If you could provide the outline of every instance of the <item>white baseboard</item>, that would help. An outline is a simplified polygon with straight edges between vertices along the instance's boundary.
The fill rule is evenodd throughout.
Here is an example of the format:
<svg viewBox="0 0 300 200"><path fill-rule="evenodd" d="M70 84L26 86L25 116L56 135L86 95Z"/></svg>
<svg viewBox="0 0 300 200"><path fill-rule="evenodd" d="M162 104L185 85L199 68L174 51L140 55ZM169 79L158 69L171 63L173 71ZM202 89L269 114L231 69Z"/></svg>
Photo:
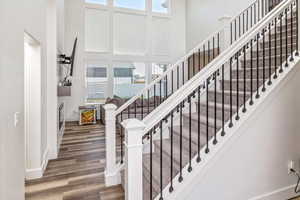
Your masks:
<svg viewBox="0 0 300 200"><path fill-rule="evenodd" d="M291 186L284 187L271 192L254 197L248 200L287 200L287 199L295 197L296 195L294 191L295 185L289 185Z"/></svg>
<svg viewBox="0 0 300 200"><path fill-rule="evenodd" d="M106 168L104 173L105 175L105 186L107 187L116 185L121 184L121 171L123 167L123 165L117 165L114 170L109 170L109 172Z"/></svg>
<svg viewBox="0 0 300 200"><path fill-rule="evenodd" d="M47 166L49 158L49 150L47 149L44 154L43 157L42 163L40 167L32 169L26 169L25 171L26 175L25 176L27 180L37 179L42 177Z"/></svg>
<svg viewBox="0 0 300 200"><path fill-rule="evenodd" d="M116 185L121 184L121 177L120 172L117 172L113 174L109 174L106 170L105 173L105 186L108 187Z"/></svg>
<svg viewBox="0 0 300 200"><path fill-rule="evenodd" d="M48 160L52 160L57 158L58 157L58 153L57 150L52 149L51 151L50 149L48 156Z"/></svg>
<svg viewBox="0 0 300 200"><path fill-rule="evenodd" d="M33 169L26 169L26 176L25 176L27 180L37 179L42 177L43 176L43 172L42 168L37 168Z"/></svg>

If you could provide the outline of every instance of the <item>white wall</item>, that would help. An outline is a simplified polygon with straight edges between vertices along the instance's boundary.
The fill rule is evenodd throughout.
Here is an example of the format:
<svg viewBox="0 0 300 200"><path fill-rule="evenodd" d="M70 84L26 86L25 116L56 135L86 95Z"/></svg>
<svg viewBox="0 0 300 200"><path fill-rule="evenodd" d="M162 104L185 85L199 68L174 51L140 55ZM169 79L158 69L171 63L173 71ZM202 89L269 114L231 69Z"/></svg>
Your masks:
<svg viewBox="0 0 300 200"><path fill-rule="evenodd" d="M64 50L64 43L65 37L64 39L65 29L65 25L64 21L65 16L64 15L65 7L64 3L65 4L64 0L56 0L56 8L57 32L57 48L61 51L63 52Z"/></svg>
<svg viewBox="0 0 300 200"><path fill-rule="evenodd" d="M84 91L85 83L83 79L84 75L84 53L83 55L84 49L84 9L83 0L66 0L65 3L65 54L70 55L72 50L74 41L76 37L78 37L77 50L74 67L72 86L72 96L70 97L60 98L61 100L66 102L65 107L65 116L67 120L77 120L77 115L76 111L78 111L78 106L84 102Z"/></svg>
<svg viewBox="0 0 300 200"><path fill-rule="evenodd" d="M137 11L104 6L86 5L83 0L66 0L65 5L65 51L70 55L75 37L78 36L78 50L74 72L72 92L72 97L63 99L67 102L66 107L66 116L67 120L78 120L78 106L84 104L86 95L85 80L85 66L87 62L98 63L108 67L108 76L109 86L108 91L112 91L107 95L112 97L113 66L118 63L131 63L136 62L145 63L146 67L150 68L152 62L163 63L171 63L184 54L185 50L185 0L172 0L171 15L154 15L149 11ZM90 27L93 32L86 36L85 26ZM98 16L85 22L85 12L89 16ZM85 37L91 42L85 43ZM109 0L109 5L112 5L113 0ZM146 1L149 5L151 1ZM95 39L90 41L91 37Z"/></svg>
<svg viewBox="0 0 300 200"><path fill-rule="evenodd" d="M57 157L58 151L57 133L58 131L58 117L57 110L58 106L57 89L58 78L57 77L57 59L58 51L63 52L64 44L64 0L47 0L47 65L49 66L47 69L47 109L53 111L47 113L47 125L48 139L47 145L48 151L45 155L47 158L47 154L50 159L53 159Z"/></svg>
<svg viewBox="0 0 300 200"><path fill-rule="evenodd" d="M24 154L25 150L24 131L24 30L41 43L42 58L41 62L42 68L42 86L41 90L42 94L42 125L41 158L46 151L47 147L47 106L47 94L46 86L47 76L46 54L47 56L46 41L46 1L42 0L20 0L16 1L6 0L0 0L0 26L6 28L1 28L0 35L0 87L1 91L0 98L0 178L0 200L20 200L24 199L24 185L25 159ZM14 124L14 113L20 112L19 124L15 127ZM50 112L57 112L55 110Z"/></svg>
<svg viewBox="0 0 300 200"><path fill-rule="evenodd" d="M23 112L24 95L23 92L24 78L23 45L24 37L23 30L24 32L22 16L24 16L24 1L18 1L2 0L0 3L0 25L7 28L1 28L0 35L0 86L1 90L0 97L0 147L0 171L0 194L1 200L9 199L14 200L20 200L24 199L24 168L25 164L24 157L24 126L22 118L18 127L14 127L13 117L15 112ZM20 18L16 18L15 13L19 13ZM11 12L13 10L16 12Z"/></svg>
<svg viewBox="0 0 300 200"><path fill-rule="evenodd" d="M1 137L0 144L2 150L0 166L1 164L1 199L10 199L15 200L20 199L24 199L24 158L24 134L23 132L24 126L22 118L18 127L14 127L13 117L15 112L22 112L24 108L23 104L24 93L23 95L24 75L23 49L24 35L23 23L22 17L24 13L23 1L18 1L16 6L16 2L6 0L0 2L0 21L1 27L7 27L4 29L2 28L0 34L1 41L0 56L0 69L1 105L1 120L0 133ZM15 13L20 13L20 19L16 18ZM13 10L16 12L11 12Z"/></svg>
<svg viewBox="0 0 300 200"><path fill-rule="evenodd" d="M47 92L46 88L47 82L46 83L47 77L47 65L46 58L47 54L46 43L46 2L42 0L31 0L25 2L24 9L24 25L25 29L24 30L28 33L36 40L41 44L41 57L42 55L41 64L42 68L41 69L42 86L41 91L42 99L42 119L41 121L42 125L41 140L42 138L41 145L41 161L43 156L46 151L47 147L47 117L46 113L47 109Z"/></svg>
<svg viewBox="0 0 300 200"><path fill-rule="evenodd" d="M186 37L187 51L193 48L199 43L203 40L207 38L210 34L222 28L222 24L218 21L221 16L222 17L226 15L232 17L236 16L238 14L243 10L247 8L254 0L220 0L187 0L186 13Z"/></svg>
<svg viewBox="0 0 300 200"><path fill-rule="evenodd" d="M295 160L299 167L300 155L300 136L299 132L300 124L300 108L299 104L300 98L299 90L300 78L299 62L290 73L266 99L242 126L238 130L238 135L233 140L228 142L208 164L207 168L203 170L203 176L197 178L193 183L193 187L183 195L180 199L184 199L195 200L200 198L214 200L220 199L225 200L235 200L248 199L256 197L255 199L266 199L279 200L291 198L293 195L293 186L296 182L296 177L288 175L288 160ZM273 194L267 194L272 192L276 192Z"/></svg>

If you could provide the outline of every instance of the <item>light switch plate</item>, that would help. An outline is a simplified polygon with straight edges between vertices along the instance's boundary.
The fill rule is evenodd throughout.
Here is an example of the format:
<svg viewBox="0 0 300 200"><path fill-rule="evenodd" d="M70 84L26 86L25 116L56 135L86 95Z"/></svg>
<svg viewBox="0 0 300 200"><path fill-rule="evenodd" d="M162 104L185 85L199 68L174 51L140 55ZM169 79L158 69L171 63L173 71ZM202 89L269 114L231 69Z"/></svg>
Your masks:
<svg viewBox="0 0 300 200"><path fill-rule="evenodd" d="M20 112L15 112L14 117L14 126L17 127L19 123L20 119Z"/></svg>

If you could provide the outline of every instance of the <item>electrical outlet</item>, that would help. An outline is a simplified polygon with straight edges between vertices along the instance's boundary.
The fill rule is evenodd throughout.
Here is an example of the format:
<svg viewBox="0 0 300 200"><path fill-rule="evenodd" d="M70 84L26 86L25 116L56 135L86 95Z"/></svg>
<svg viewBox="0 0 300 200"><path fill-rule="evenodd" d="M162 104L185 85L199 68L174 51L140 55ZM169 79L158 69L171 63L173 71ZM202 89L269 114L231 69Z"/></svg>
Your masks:
<svg viewBox="0 0 300 200"><path fill-rule="evenodd" d="M289 174L293 173L291 171L291 169L297 170L295 168L295 161L291 160L290 162L289 160L288 169L288 174Z"/></svg>

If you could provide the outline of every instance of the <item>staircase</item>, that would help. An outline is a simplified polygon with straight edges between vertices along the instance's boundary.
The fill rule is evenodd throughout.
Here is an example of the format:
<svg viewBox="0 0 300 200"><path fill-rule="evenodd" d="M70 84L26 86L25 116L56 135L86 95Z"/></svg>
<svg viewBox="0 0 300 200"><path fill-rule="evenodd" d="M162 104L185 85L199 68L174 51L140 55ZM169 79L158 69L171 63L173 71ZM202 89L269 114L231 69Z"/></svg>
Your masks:
<svg viewBox="0 0 300 200"><path fill-rule="evenodd" d="M199 45L167 71L162 77L155 81L148 87L114 112L115 120L112 124L116 123L120 134L120 140L125 142L118 151L120 168L127 199L134 200L171 199L170 197L175 190L180 190L180 185L185 184L185 178L206 159L211 151L232 129L239 121L241 116L255 106L262 93L266 93L284 72L299 55L298 50L298 0L273 1L269 6L265 0L258 0L236 17L230 21L230 48L222 47L223 32L219 31L202 44Z"/></svg>
<svg viewBox="0 0 300 200"><path fill-rule="evenodd" d="M171 114L171 121L168 126L169 132L167 138L159 136L156 140L152 141L154 150L152 154L144 154L143 159L143 176L144 200L152 199L161 193L161 189L166 187L178 175L179 177L178 181L180 182L184 179L180 174L184 166L189 166L188 170L192 170L191 161L195 156L200 163L201 158L200 151L203 147L208 154L210 147L208 141L212 140L214 145L218 143L217 133L221 131L225 123L232 127L232 120L239 120L239 112L246 112L248 104L253 105L255 99L259 97L261 90L265 90L264 85L272 85L272 79L278 77L283 68L282 67L286 62L287 58L291 56L296 47L297 35L296 17L288 19L288 30L285 23L276 27L276 34L274 26L263 38L258 38L258 45L250 44L250 49L246 52L246 47L242 49L241 55L236 55L232 58L232 62L236 62L230 69L231 74L228 78L224 77L222 68L222 76L215 73L212 77L211 83L208 83L208 91L203 95L200 88L195 92L195 97L192 95L182 102ZM193 102L196 106L195 110L191 109ZM173 190L172 185L169 185L169 191ZM152 137L157 133L151 132ZM282 40L276 38L281 35ZM248 57L252 53L252 59ZM281 40L284 44L280 45Z"/></svg>

